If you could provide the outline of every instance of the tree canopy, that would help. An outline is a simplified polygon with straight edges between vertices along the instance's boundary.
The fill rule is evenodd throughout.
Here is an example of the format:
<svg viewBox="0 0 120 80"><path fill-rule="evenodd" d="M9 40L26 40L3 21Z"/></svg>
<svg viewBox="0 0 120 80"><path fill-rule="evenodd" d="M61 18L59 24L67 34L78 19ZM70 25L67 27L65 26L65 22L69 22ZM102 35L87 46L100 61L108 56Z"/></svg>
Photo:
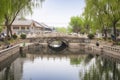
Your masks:
<svg viewBox="0 0 120 80"><path fill-rule="evenodd" d="M78 16L75 16L71 17L71 19L69 25L71 26L72 30L72 31L77 33L81 31L82 29L83 22L83 18Z"/></svg>
<svg viewBox="0 0 120 80"><path fill-rule="evenodd" d="M1 23L5 25L7 29L7 34L8 36L10 32L11 36L12 36L11 24L12 24L15 19L18 15L19 14L25 15L26 14L32 13L32 9L35 7L39 6L40 5L42 1L45 1L43 0L1 0L0 3L0 16L1 14L0 19L1 19L0 22Z"/></svg>
<svg viewBox="0 0 120 80"><path fill-rule="evenodd" d="M119 15L120 11L120 7L119 3L120 5L120 0L85 0L86 4L85 10L83 14L88 21L92 23L91 25L89 22L89 27L93 27L95 30L95 28L97 29L107 31L104 29L112 28L114 36L116 37L117 32L116 31L116 27L120 27L118 26L116 26L120 20L120 13Z"/></svg>
<svg viewBox="0 0 120 80"><path fill-rule="evenodd" d="M67 28L63 27L56 27L56 31L59 32L63 33L67 33Z"/></svg>

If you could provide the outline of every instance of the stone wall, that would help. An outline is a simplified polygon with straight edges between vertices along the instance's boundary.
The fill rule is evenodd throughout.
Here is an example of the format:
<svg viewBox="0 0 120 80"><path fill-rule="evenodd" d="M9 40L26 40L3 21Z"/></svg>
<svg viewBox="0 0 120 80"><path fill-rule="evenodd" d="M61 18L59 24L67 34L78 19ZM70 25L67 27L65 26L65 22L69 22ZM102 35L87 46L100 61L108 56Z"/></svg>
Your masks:
<svg viewBox="0 0 120 80"><path fill-rule="evenodd" d="M0 51L0 63L9 57L13 55L18 52L19 52L19 45L14 45L16 46L12 46L3 50Z"/></svg>

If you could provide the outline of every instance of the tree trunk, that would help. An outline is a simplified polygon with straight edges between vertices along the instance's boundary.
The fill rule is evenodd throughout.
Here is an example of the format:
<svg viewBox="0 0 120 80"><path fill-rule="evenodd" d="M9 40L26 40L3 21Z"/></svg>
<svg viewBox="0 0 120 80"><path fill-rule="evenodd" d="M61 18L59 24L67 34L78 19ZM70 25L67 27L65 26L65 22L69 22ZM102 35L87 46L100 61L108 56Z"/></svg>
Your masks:
<svg viewBox="0 0 120 80"><path fill-rule="evenodd" d="M107 40L107 36L108 38L107 33L107 28L105 28L104 31L105 36L105 40Z"/></svg>
<svg viewBox="0 0 120 80"><path fill-rule="evenodd" d="M9 26L9 21L7 16L5 14L5 20L6 32L7 30L6 34L7 34L6 38L8 41L9 36L10 38L9 31L10 33Z"/></svg>
<svg viewBox="0 0 120 80"><path fill-rule="evenodd" d="M9 26L5 24L6 28L6 37L7 41L10 36L9 33L10 32L9 27Z"/></svg>
<svg viewBox="0 0 120 80"><path fill-rule="evenodd" d="M88 35L90 31L90 27L89 24L87 24L86 28L86 32Z"/></svg>
<svg viewBox="0 0 120 80"><path fill-rule="evenodd" d="M12 32L11 25L9 25L9 29L11 38L12 38Z"/></svg>
<svg viewBox="0 0 120 80"><path fill-rule="evenodd" d="M10 32L10 27L11 26L7 25L8 33L9 37L11 37Z"/></svg>
<svg viewBox="0 0 120 80"><path fill-rule="evenodd" d="M113 24L113 28L114 38L115 43L116 41L117 34L116 29L116 22L114 20Z"/></svg>
<svg viewBox="0 0 120 80"><path fill-rule="evenodd" d="M7 38L6 36L7 40L10 38L12 38L12 34L11 25L6 25L7 31Z"/></svg>
<svg viewBox="0 0 120 80"><path fill-rule="evenodd" d="M107 34L107 27L106 29L103 25L102 33L104 37L104 38L106 41L108 37Z"/></svg>
<svg viewBox="0 0 120 80"><path fill-rule="evenodd" d="M9 31L8 26L6 26L7 30L7 40L9 36Z"/></svg>

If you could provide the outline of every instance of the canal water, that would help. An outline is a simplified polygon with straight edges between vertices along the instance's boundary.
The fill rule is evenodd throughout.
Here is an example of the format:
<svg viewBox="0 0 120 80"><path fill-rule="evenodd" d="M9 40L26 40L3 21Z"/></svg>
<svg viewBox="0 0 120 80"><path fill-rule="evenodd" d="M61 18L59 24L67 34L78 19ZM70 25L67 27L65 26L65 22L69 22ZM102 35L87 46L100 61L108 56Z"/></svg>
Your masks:
<svg viewBox="0 0 120 80"><path fill-rule="evenodd" d="M70 49L66 49L63 51L59 52L55 52L47 48L42 48L40 49L30 49L30 50L20 54L16 54L12 56L6 60L2 63L0 63L0 80L120 80L120 64L112 59L106 57L100 56L97 55L97 56L90 54L85 53L85 51L84 50Z"/></svg>

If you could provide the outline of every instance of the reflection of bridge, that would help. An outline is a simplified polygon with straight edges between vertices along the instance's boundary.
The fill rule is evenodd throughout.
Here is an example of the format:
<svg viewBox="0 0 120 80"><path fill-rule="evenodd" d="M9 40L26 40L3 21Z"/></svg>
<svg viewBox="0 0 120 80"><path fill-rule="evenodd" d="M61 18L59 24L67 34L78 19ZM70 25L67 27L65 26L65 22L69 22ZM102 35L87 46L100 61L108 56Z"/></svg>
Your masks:
<svg viewBox="0 0 120 80"><path fill-rule="evenodd" d="M62 52L58 53L50 51L46 49L43 49L46 51L35 51L34 49L30 50L32 49L28 50L28 53L30 53L25 55L29 55L30 58L32 55L32 59L36 59L34 58L39 57L42 59L43 58L49 58L47 59L52 58L56 59L54 58L61 58L59 59L66 58L83 58L87 55L82 52L84 51L78 50L80 51L73 52L66 50ZM80 54L80 52L81 52L81 53Z"/></svg>

